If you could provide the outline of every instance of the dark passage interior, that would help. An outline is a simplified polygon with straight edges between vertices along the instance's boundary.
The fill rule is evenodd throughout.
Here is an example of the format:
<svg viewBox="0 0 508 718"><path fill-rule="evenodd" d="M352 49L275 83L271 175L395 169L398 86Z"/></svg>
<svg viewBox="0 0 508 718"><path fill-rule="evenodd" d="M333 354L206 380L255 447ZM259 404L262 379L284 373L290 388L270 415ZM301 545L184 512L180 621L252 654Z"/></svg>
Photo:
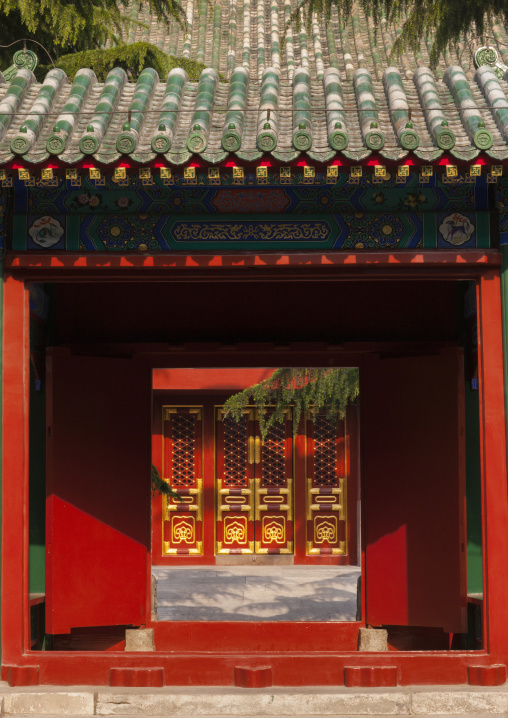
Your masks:
<svg viewBox="0 0 508 718"><path fill-rule="evenodd" d="M132 560L138 562L133 590L147 592L148 571L141 564L150 544L148 511L135 511L140 501L148 506L150 481L138 478L150 462L150 372L164 355L164 366L341 366L344 351L366 357L361 369L369 387L374 380L382 388L383 376L379 361L395 360L389 374L392 383L407 375L409 383L393 392L378 390L377 403L392 395L405 402L413 380L411 372L397 369L396 362L417 359L429 383L442 374L444 357L455 351L460 367L464 356L464 374L449 397L446 382L436 396L436 417L456 417L465 399L465 427L469 438L466 452L467 522L459 514L459 481L445 499L451 506L439 509L440 522L451 511L462 538L452 552L461 566L449 574L464 580L467 553L467 593L481 596L481 536L478 457L478 403L475 385L475 310L469 283L449 281L201 281L53 283L40 288L49 304L46 316L32 321L30 513L30 576L32 596L40 596L32 611L40 618L33 647L43 647L43 615L47 632L66 637L47 642L45 647L80 647L101 645L112 648L121 645L122 626L149 621L138 596L134 620L129 620L130 605L122 606L121 626L114 629L119 610L106 597L114 594L119 551L128 550L129 540L136 545ZM50 556L45 528L45 506L57 507L60 501L82 518L83 532L49 523L56 541L70 535L77 544L64 549L74 555L84 555L79 582L93 581L97 572L107 579L101 590L104 602L95 606L71 603L64 621L56 601L65 586L59 576L70 556ZM407 629L397 645L397 629L391 629L394 647L447 648L460 627L461 644L474 649L481 642L472 602L468 626L455 615L437 619L426 630L412 620L416 606L395 617ZM99 523L128 537L126 547L116 543L110 552L90 545L90 537ZM45 404L57 410L60 433L53 431L51 476L42 471L45 433L52 419L45 416ZM402 527L407 517L403 501L393 502L389 524ZM127 449L132 453L138 447L136 477L129 475L131 460L123 456L121 477L116 470L119 455ZM440 502L429 486L424 494L413 495L435 517L434 502ZM377 606L375 625L392 625L394 613ZM68 477L71 460L85 445L87 449L70 485ZM400 442L390 437L390 455L395 467L401 455ZM45 353L51 346L55 364L51 373L45 374ZM436 487L454 464L446 460L434 479ZM371 422L382 421L383 406L370 407ZM417 573L409 555L410 570L401 564L399 578ZM447 551L433 536L430 542L436 555ZM92 469L98 477L94 499L89 478ZM116 423L109 442L102 441L109 424ZM375 441L362 443L363 454L370 451ZM456 377L452 364L447 363L447 376ZM450 444L446 439L439 451L449 452ZM79 475L88 491L81 496ZM372 479L364 475L367 496ZM418 436L420 451L427 437ZM124 488L131 485L137 489L130 495ZM45 484L50 504L43 502ZM128 417L133 400L138 408ZM81 401L87 411L75 411ZM431 416L431 406L427 402L425 414ZM107 479L107 497L103 492L105 475ZM424 390L416 401L426 401ZM427 453L437 450L434 440ZM93 426L92 416L101 416ZM439 400L447 411L439 411ZM424 629L424 640L416 636Z"/></svg>

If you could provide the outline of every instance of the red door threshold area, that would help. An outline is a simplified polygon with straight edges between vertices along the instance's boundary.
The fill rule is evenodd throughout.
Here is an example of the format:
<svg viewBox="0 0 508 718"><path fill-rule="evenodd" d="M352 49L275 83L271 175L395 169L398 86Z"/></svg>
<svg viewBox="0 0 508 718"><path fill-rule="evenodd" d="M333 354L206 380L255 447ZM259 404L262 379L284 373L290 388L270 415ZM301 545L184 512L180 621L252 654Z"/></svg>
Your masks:
<svg viewBox="0 0 508 718"><path fill-rule="evenodd" d="M235 686L257 688L272 686L329 686L370 687L465 684L485 686L502 685L506 680L505 664L489 664L489 655L483 654L434 652L381 654L327 651L301 651L277 651L225 652L209 651L181 653L159 652L154 653L94 652L86 653L52 652L45 655L24 655L22 665L2 666L2 679L7 680L10 686L44 685L93 685L135 687L192 686Z"/></svg>

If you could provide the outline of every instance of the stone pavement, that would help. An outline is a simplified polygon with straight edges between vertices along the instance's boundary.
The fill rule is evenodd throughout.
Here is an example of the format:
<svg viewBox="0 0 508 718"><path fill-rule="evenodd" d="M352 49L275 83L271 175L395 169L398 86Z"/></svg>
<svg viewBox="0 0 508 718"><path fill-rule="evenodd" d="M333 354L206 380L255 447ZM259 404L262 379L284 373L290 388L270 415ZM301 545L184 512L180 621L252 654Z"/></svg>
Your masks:
<svg viewBox="0 0 508 718"><path fill-rule="evenodd" d="M236 566L172 567L152 566L152 574L157 578L158 620L190 621L351 621L356 619L357 601L357 582L361 568L354 566L295 566L291 565L251 566L240 565Z"/></svg>
<svg viewBox="0 0 508 718"><path fill-rule="evenodd" d="M66 687L0 688L0 696L2 716L77 716L176 716L180 718L214 718L290 716L294 718L364 716L372 718L383 716L465 716L469 718L495 715L508 716L508 691L506 687L493 688L432 686L434 687L414 687L355 689L340 687L246 689L238 688L146 688Z"/></svg>

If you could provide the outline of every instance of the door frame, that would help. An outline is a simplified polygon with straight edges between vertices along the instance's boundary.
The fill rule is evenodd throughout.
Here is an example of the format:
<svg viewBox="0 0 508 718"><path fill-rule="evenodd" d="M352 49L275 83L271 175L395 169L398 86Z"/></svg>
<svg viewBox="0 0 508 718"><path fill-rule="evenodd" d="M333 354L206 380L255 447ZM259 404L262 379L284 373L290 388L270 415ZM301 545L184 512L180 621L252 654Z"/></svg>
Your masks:
<svg viewBox="0 0 508 718"><path fill-rule="evenodd" d="M482 673L486 682L498 663L508 664L508 625L505 620L505 599L508 588L508 578L504 564L508 549L508 507L506 497L506 426L505 422L500 277L501 256L497 250L456 252L445 251L381 253L377 252L289 255L281 253L188 256L171 254L158 257L55 255L37 253L7 256L4 291L3 411L3 444L10 449L3 452L2 549L2 584L10 589L2 592L2 636L3 658L2 678L13 682L107 684L111 665L162 666L172 673L172 684L233 685L233 668L240 650L242 665L255 665L265 659L272 667L274 682L279 685L338 685L344 666L394 666L401 684L466 683L470 665L493 668ZM200 281L203 277L224 281L239 275L244 281L265 277L281 282L287 277L304 280L314 275L324 280L367 278L377 280L385 278L421 280L440 278L475 280L477 284L480 423L485 600L484 605L485 649L478 651L402 652L385 654L360 654L351 648L351 639L334 635L329 624L323 624L324 635L318 625L312 638L306 633L305 672L298 669L300 659L297 650L287 653L280 648L265 655L258 640L262 626L245 626L235 637L236 647L231 654L217 653L211 645L205 659L198 656L184 658L185 648L170 655L152 654L138 655L134 665L130 654L46 652L31 652L28 605L28 526L25 513L28 499L28 438L29 334L28 281ZM146 362L152 367L176 358L166 347L146 347ZM362 346L345 346L343 357L349 365L361 365ZM207 365L202 349L189 351L187 362L195 360L197 366ZM179 626L180 638L188 636L189 626ZM286 623L275 628L278 636L284 635ZM248 645L258 646L250 656L244 655ZM210 628L209 639L215 638L219 626ZM302 627L292 625L292 636L297 636ZM333 651L333 657L323 654L325 644ZM248 363L249 351L243 353Z"/></svg>

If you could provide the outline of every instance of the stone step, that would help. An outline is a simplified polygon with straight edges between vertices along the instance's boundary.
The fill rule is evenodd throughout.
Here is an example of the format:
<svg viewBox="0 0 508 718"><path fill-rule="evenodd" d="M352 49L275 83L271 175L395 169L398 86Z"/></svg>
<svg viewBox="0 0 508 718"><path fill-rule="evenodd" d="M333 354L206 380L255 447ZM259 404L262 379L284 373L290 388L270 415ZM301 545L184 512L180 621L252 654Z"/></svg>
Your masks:
<svg viewBox="0 0 508 718"><path fill-rule="evenodd" d="M508 714L508 690L506 686L488 689L469 686L453 687L418 687L355 689L341 687L333 688L282 688L260 689L225 688L127 688L58 688L54 687L1 688L0 698L3 716L43 716L47 718L64 715L70 717L97 715L102 716L176 716L180 718L220 718L247 716L262 718L290 716L300 718L326 716L330 717L361 716L379 717L384 716L475 716Z"/></svg>

